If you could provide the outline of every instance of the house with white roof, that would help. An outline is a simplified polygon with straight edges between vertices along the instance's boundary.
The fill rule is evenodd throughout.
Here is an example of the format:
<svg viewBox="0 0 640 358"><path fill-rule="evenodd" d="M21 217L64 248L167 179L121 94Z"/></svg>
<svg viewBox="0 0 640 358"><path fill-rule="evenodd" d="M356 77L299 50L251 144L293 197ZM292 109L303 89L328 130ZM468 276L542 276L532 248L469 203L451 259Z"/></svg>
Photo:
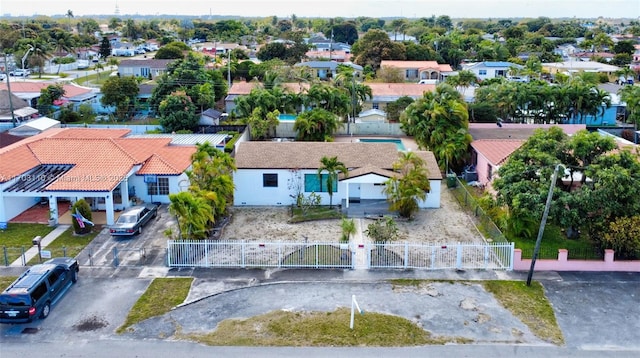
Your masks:
<svg viewBox="0 0 640 358"><path fill-rule="evenodd" d="M521 69L524 67L515 63L498 61L497 62L491 61L485 61L483 62L469 63L465 63L461 64L462 70L467 70L473 72L478 79L482 81L483 80L496 78L503 77L507 77L513 69Z"/></svg>

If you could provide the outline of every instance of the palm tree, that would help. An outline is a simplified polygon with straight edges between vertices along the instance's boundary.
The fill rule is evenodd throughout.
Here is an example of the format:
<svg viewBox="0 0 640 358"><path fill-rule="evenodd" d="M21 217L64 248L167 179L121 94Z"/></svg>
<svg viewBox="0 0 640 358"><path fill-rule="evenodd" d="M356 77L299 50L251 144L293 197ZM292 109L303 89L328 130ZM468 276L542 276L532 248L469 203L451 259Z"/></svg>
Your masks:
<svg viewBox="0 0 640 358"><path fill-rule="evenodd" d="M46 61L51 58L51 54L49 46L46 43L38 41L30 44L33 48L31 55L29 58L29 64L34 67L37 67L38 69L39 78L41 78Z"/></svg>
<svg viewBox="0 0 640 358"><path fill-rule="evenodd" d="M330 201L330 209L332 206L332 198L334 190L334 180L337 180L338 173L342 173L343 175L348 176L348 170L342 162L338 161L337 157L330 157L323 156L321 160L322 165L318 168L317 173L322 187L322 174L325 170L328 174L326 181L327 189L329 195Z"/></svg>
<svg viewBox="0 0 640 358"><path fill-rule="evenodd" d="M98 63L95 64L94 69L97 73L98 77L99 80L100 78L100 71L103 70L104 70L104 65L98 62Z"/></svg>
<svg viewBox="0 0 640 358"><path fill-rule="evenodd" d="M640 121L640 86L624 86L619 92L622 101L626 102L626 108L628 115L628 119L634 124L634 128L636 132Z"/></svg>
<svg viewBox="0 0 640 358"><path fill-rule="evenodd" d="M342 231L342 235L341 242L345 243L349 243L350 237L356 233L356 227L355 223L353 219L350 219L342 218L340 226L341 226Z"/></svg>
<svg viewBox="0 0 640 358"><path fill-rule="evenodd" d="M390 210L397 211L400 216L406 218L411 218L414 212L419 211L419 205L418 200L426 201L426 196L430 189L430 184L428 176L428 172L425 166L424 161L413 152L402 152L399 159L394 163L393 168L399 174L388 179L383 191L387 196L387 200L390 204Z"/></svg>
<svg viewBox="0 0 640 358"><path fill-rule="evenodd" d="M339 121L335 114L323 109L316 108L302 113L297 117L293 127L293 130L297 132L297 139L305 141L332 141L334 133L344 124Z"/></svg>
<svg viewBox="0 0 640 358"><path fill-rule="evenodd" d="M68 10L66 14L66 15L68 19L68 31L71 32L71 18L75 17L74 16L72 11L70 10Z"/></svg>
<svg viewBox="0 0 640 358"><path fill-rule="evenodd" d="M209 223L214 222L214 216L213 211L208 201L204 196L194 195L190 192L186 191L175 194L170 194L169 198L171 202L169 206L169 212L177 217L181 238L206 238Z"/></svg>
<svg viewBox="0 0 640 358"><path fill-rule="evenodd" d="M224 215L229 204L233 202L233 193L235 189L232 178L232 173L236 170L235 161L230 155L210 145L209 141L202 144L197 144L197 150L192 156L192 169L186 172L191 183L190 188L191 192L210 193L216 194L206 196L210 201L210 206L215 212L215 216Z"/></svg>

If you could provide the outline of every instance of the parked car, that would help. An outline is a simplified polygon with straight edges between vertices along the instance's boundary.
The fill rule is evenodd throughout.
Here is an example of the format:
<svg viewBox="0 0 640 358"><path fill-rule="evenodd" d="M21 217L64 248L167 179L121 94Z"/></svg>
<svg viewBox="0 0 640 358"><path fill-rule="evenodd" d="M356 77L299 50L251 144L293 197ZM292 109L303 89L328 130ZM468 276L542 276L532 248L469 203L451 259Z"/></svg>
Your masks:
<svg viewBox="0 0 640 358"><path fill-rule="evenodd" d="M16 70L9 72L10 76L22 77L26 77L30 75L31 73L32 72L28 69L16 69Z"/></svg>
<svg viewBox="0 0 640 358"><path fill-rule="evenodd" d="M115 224L110 227L110 232L112 236L130 236L142 233L143 227L153 218L157 217L158 205L152 204L146 204L144 205L134 206L124 211L119 217Z"/></svg>
<svg viewBox="0 0 640 358"><path fill-rule="evenodd" d="M0 294L0 323L27 323L39 318L45 319L49 314L52 306L58 302L71 285L77 281L79 269L78 261L73 258L63 257L49 260L42 264L34 265L25 272Z"/></svg>
<svg viewBox="0 0 640 358"><path fill-rule="evenodd" d="M6 75L4 73L0 73L0 81L2 81L6 79Z"/></svg>

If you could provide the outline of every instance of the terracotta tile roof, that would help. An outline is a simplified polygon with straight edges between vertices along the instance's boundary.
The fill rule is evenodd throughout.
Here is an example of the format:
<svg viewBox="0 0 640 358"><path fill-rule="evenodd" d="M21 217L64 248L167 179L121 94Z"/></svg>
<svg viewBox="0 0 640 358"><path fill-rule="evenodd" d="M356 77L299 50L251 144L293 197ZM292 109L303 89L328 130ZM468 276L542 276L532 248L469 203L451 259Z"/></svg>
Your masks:
<svg viewBox="0 0 640 358"><path fill-rule="evenodd" d="M52 84L48 82L21 82L11 81L11 91L14 93L40 93L40 90L47 87ZM64 98L70 98L90 93L93 91L91 88L83 87L73 84L64 84L63 88L65 92ZM6 83L0 83L0 90L7 89Z"/></svg>
<svg viewBox="0 0 640 358"><path fill-rule="evenodd" d="M360 142L350 143L326 142L244 142L239 144L235 157L237 169L319 169L321 157L336 157L350 169L354 169L371 166L382 169L391 170L394 162L398 159L399 153L395 144L391 143L364 143ZM414 152L426 161L430 179L443 179L433 153L424 151L416 151Z"/></svg>
<svg viewBox="0 0 640 358"><path fill-rule="evenodd" d="M428 84L406 83L376 83L366 82L364 84L370 87L372 91L372 96L376 97L379 96L395 96L402 97L400 96L421 97L426 92L430 92L435 91L436 85Z"/></svg>
<svg viewBox="0 0 640 358"><path fill-rule="evenodd" d="M469 123L469 132L474 140L485 139L527 139L534 133L536 129L548 129L555 126L561 128L566 134L571 135L580 130L586 129L586 125L582 124L568 124L564 125L540 124L529 124L507 123L502 123L502 127L498 127L495 123Z"/></svg>
<svg viewBox="0 0 640 358"><path fill-rule="evenodd" d="M104 130L106 129L88 128L67 128L52 135L51 137L56 138L91 138L95 139L100 138L121 138L125 136L132 131L128 129L112 129Z"/></svg>
<svg viewBox="0 0 640 358"><path fill-rule="evenodd" d="M484 139L480 140L476 140L471 143L472 148L476 149L476 152L485 157L489 162L495 166L501 165L511 154L525 143L525 140L511 139Z"/></svg>
<svg viewBox="0 0 640 358"><path fill-rule="evenodd" d="M112 129L57 128L50 130L0 149L0 183L25 173L41 164L69 164L74 167L47 187L46 190L63 191L110 191L137 165L141 165L140 174L179 175L190 166L192 154L196 151L196 146L168 146L172 138L155 138L151 139L135 138L122 138L130 130Z"/></svg>
<svg viewBox="0 0 640 358"><path fill-rule="evenodd" d="M444 72L452 72L453 70L449 64L440 64L435 61L402 61L386 60L382 60L380 66L385 68L385 66L406 69L421 69L419 70L433 69Z"/></svg>
<svg viewBox="0 0 640 358"><path fill-rule="evenodd" d="M248 95L253 88L259 88L263 85L258 82L246 82L234 82L228 92L228 95ZM299 83L295 82L293 83L283 83L282 86L290 91L294 93L299 93L304 90L308 90L310 86L308 83Z"/></svg>

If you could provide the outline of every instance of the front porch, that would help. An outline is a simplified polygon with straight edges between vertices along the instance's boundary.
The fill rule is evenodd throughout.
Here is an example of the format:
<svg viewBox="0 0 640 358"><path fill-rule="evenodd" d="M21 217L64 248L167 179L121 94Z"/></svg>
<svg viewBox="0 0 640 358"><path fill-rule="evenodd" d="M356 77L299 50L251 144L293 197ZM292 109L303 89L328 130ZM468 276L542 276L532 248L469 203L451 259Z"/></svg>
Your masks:
<svg viewBox="0 0 640 358"><path fill-rule="evenodd" d="M341 212L346 216L350 218L380 217L388 215L396 216L396 212L389 211L389 203L384 199L361 199L357 201L349 200L349 207L346 206L346 200L341 200Z"/></svg>
<svg viewBox="0 0 640 358"><path fill-rule="evenodd" d="M48 224L50 210L48 201L43 204L36 204L24 211L22 213L10 220L11 223L29 223ZM73 217L71 216L70 205L69 201L61 201L57 203L59 216L58 219L58 223L62 225L71 225ZM96 225L107 225L107 216L105 210L92 210L92 222ZM117 220L121 213L121 211L114 211L114 221Z"/></svg>

